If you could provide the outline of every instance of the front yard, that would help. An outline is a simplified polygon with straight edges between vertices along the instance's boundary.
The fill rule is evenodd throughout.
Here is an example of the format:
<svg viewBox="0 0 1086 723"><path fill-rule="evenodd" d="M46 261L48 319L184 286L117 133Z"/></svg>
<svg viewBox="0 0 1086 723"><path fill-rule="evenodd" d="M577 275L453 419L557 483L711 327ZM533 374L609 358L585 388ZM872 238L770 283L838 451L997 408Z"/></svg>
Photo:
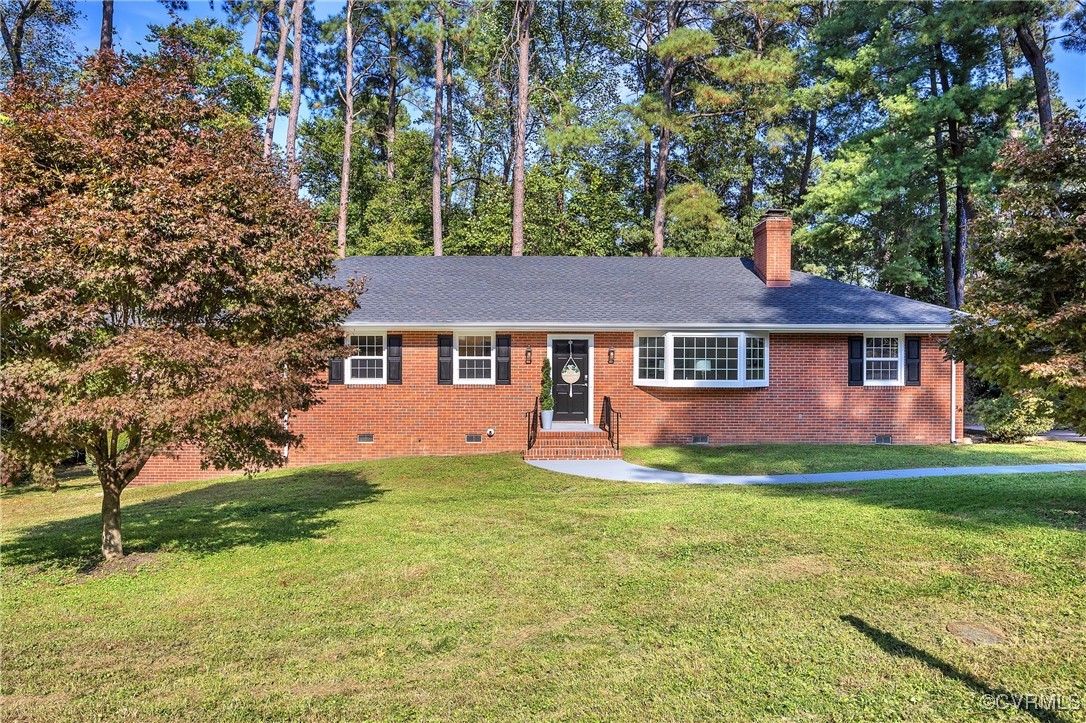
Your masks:
<svg viewBox="0 0 1086 723"><path fill-rule="evenodd" d="M1086 671L1086 475L1076 473L905 481L844 486L716 488L594 482L530 468L513 455L457 458L415 458L270 473L255 478L131 489L125 493L123 522L129 559L112 570L92 567L101 498L93 482L74 482L56 494L18 489L3 493L3 720L268 720L608 718L632 719L783 718L794 720L974 719L989 706L986 694L1081 693ZM1045 720L1083 720L1084 712L1032 713ZM979 632L997 643L972 645L964 639Z"/></svg>
<svg viewBox="0 0 1086 723"><path fill-rule="evenodd" d="M925 445L815 445L781 444L756 445L644 447L623 449L623 456L629 462L659 469L684 472L733 475L790 474L898 469L1000 465L1020 465L1067 462L1086 463L1086 443L1042 441L1019 444Z"/></svg>

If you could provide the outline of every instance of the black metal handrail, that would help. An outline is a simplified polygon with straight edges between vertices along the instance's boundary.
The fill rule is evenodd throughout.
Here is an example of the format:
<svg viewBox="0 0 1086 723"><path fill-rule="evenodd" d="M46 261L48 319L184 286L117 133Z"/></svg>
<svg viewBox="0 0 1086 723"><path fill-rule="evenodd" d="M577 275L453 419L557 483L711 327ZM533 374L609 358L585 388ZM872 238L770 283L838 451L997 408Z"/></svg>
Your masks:
<svg viewBox="0 0 1086 723"><path fill-rule="evenodd" d="M605 396L603 402L601 417L600 428L607 432L608 441L616 451L620 451L620 422L621 414L614 409L609 396Z"/></svg>
<svg viewBox="0 0 1086 723"><path fill-rule="evenodd" d="M533 409L524 415L528 418L527 443L527 450L530 451L535 444L537 439L539 424L539 397L536 396Z"/></svg>

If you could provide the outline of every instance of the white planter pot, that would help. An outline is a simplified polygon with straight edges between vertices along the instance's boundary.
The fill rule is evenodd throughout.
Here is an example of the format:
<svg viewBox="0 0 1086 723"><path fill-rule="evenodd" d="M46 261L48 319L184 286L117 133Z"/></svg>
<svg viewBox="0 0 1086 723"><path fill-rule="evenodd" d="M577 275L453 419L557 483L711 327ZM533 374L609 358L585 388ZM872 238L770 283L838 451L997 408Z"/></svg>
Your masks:
<svg viewBox="0 0 1086 723"><path fill-rule="evenodd" d="M543 430L548 430L552 428L554 409L550 410L541 410L541 425Z"/></svg>

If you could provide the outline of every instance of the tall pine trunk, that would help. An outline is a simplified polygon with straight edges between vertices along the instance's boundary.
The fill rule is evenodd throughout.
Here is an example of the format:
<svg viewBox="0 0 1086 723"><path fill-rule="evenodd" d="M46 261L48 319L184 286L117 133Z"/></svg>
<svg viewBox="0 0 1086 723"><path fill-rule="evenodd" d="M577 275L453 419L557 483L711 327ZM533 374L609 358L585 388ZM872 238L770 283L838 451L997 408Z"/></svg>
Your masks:
<svg viewBox="0 0 1086 723"><path fill-rule="evenodd" d="M102 15L100 41L100 51L113 50L113 30L114 8L114 0L103 0L102 5Z"/></svg>
<svg viewBox="0 0 1086 723"><path fill-rule="evenodd" d="M337 256L342 259L346 257L347 224L350 172L352 150L354 77L353 76L354 49L353 26L353 0L348 0L346 8L345 38L346 44L344 101L345 109L344 143L341 170L339 206L337 221Z"/></svg>
<svg viewBox="0 0 1086 723"><path fill-rule="evenodd" d="M274 129L277 116L284 69L286 48L289 31L289 24L286 15L286 0L279 0L277 14L280 31L273 82L270 92L267 121L266 121L263 156L266 160L271 156L274 139Z"/></svg>
<svg viewBox="0 0 1086 723"><path fill-rule="evenodd" d="M960 309L964 302L964 297L969 226L972 215L972 208L962 166L965 148L961 130L961 119L949 116L945 119L947 124L947 137L950 156L954 163L955 183L955 204L954 237L949 259L949 265L953 278L950 306L954 309ZM941 90L944 96L949 92L951 85L945 57L940 43L935 44L935 54Z"/></svg>
<svg viewBox="0 0 1086 723"><path fill-rule="evenodd" d="M515 140L515 154L513 166L512 233L512 256L522 256L524 250L525 166L527 125L530 87L529 75L531 38L530 25L535 9L535 0L517 0L517 37L518 59L517 102Z"/></svg>
<svg viewBox="0 0 1086 723"><path fill-rule="evenodd" d="M445 84L445 93L446 105L443 124L446 145L445 156L445 184L447 192L447 200L451 201L454 148L454 144L452 124L453 104L453 77L451 64L452 58L451 42L446 45L447 53Z"/></svg>
<svg viewBox="0 0 1086 723"><path fill-rule="evenodd" d="M808 191L813 161L813 153L815 145L817 130L817 110L810 110L808 117L808 123L805 147L804 161L802 169L798 192L798 202L802 203Z"/></svg>
<svg viewBox="0 0 1086 723"><path fill-rule="evenodd" d="M1051 139L1053 118L1050 88L1045 56L1043 49L1037 43L1031 28L1024 24L1018 24L1015 29L1019 45L1031 69L1034 81L1036 100L1038 108L1038 118L1045 144Z"/></svg>
<svg viewBox="0 0 1086 723"><path fill-rule="evenodd" d="M663 103L663 113L660 125L660 136L658 146L655 179L655 199L653 225L653 256L663 256L666 215L665 203L667 187L671 115L673 103L673 85L677 67L674 56L669 55L664 59L661 80L661 92ZM667 34L670 37L678 27L678 10L676 2L672 0L667 7Z"/></svg>
<svg viewBox="0 0 1086 723"><path fill-rule="evenodd" d="M443 252L442 190L442 152L443 138L442 134L443 86L445 78L444 57L444 10L439 6L437 17L435 45L435 80L432 152L432 202L433 250L434 256L441 256Z"/></svg>
<svg viewBox="0 0 1086 723"><path fill-rule="evenodd" d="M387 94L386 125L385 141L386 171L387 178L391 180L395 178L395 162L394 153L396 140L398 108L398 31L392 27L389 31L389 73Z"/></svg>
<svg viewBox="0 0 1086 723"><path fill-rule="evenodd" d="M303 33L303 17L305 0L294 0L293 17L292 87L292 92L290 112L288 119L286 143L286 154L291 190L297 193L300 185L300 176L296 158L296 148L297 130L302 92L301 77Z"/></svg>
<svg viewBox="0 0 1086 723"><path fill-rule="evenodd" d="M933 130L936 160L935 174L939 209L939 227L944 277L944 287L947 303L950 308L959 308L955 283L954 258L949 231L949 214L948 191L945 168L945 153L941 119L936 119ZM929 70L930 93L933 99L938 97L939 93L934 62Z"/></svg>

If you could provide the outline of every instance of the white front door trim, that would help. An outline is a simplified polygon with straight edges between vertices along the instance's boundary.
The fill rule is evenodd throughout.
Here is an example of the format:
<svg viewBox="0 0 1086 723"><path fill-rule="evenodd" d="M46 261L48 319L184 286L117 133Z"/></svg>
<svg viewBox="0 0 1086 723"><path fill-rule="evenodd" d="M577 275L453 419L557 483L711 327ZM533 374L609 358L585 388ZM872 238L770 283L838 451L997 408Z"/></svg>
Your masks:
<svg viewBox="0 0 1086 723"><path fill-rule="evenodd" d="M575 340L587 340L589 365L588 374L588 407L586 425L592 426L595 412L594 395L594 381L595 377L594 366L594 334L570 334L554 333L547 336L547 357L551 364L553 377L553 371L555 362L553 358L553 341L570 339Z"/></svg>

